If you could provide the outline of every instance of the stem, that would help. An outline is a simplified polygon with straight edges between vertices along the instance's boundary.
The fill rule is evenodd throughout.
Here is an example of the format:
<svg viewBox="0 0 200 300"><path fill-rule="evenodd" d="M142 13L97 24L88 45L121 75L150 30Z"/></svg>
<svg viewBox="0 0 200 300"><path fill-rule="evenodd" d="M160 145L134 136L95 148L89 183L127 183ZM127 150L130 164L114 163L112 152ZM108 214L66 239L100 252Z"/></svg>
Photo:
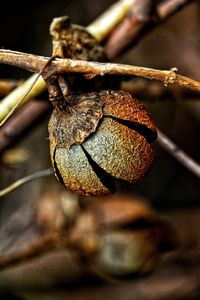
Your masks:
<svg viewBox="0 0 200 300"><path fill-rule="evenodd" d="M47 169L43 170L42 170L27 176L20 179L19 179L10 185L5 188L1 190L0 191L0 197L2 197L15 190L21 186L27 183L36 179L38 179L44 177L53 175L54 173L52 168Z"/></svg>
<svg viewBox="0 0 200 300"><path fill-rule="evenodd" d="M166 0L156 5L153 0L136 0L133 4L128 12L127 16L113 31L110 36L105 46L105 50L109 59L113 59L122 54L129 48L135 44L145 34L167 19L178 11L183 7L188 4L194 0Z"/></svg>
<svg viewBox="0 0 200 300"><path fill-rule="evenodd" d="M18 87L15 89L0 102L0 127L3 120L3 122L8 119L8 118L18 105L19 104L21 105L26 103L27 102L31 99L35 97L40 93L46 88L46 85L41 76L39 79L37 74L34 74L27 80Z"/></svg>
<svg viewBox="0 0 200 300"><path fill-rule="evenodd" d="M87 31L93 35L98 41L102 41L116 26L125 16L130 8L137 0L120 0L114 4L106 11L87 27Z"/></svg>
<svg viewBox="0 0 200 300"><path fill-rule="evenodd" d="M177 69L173 68L169 70L162 70L122 64L106 63L91 62L80 60L75 60L64 58L66 59L56 59L52 61L50 66L47 66L44 72L44 76L49 76L54 73L65 73L69 72L86 74L89 73L102 76L107 74L118 75L124 75L140 77L152 80L162 81L166 85L171 84L175 84L196 91L200 92L200 82L194 80L176 73ZM45 65L48 62L49 58L40 56L7 50L0 50L0 63L8 64L26 69L35 72L39 72Z"/></svg>
<svg viewBox="0 0 200 300"><path fill-rule="evenodd" d="M161 21L167 18L178 11L186 5L194 1L195 0L166 0L157 5L157 16L159 17L159 21Z"/></svg>
<svg viewBox="0 0 200 300"><path fill-rule="evenodd" d="M183 165L189 170L193 173L200 178L200 164L199 164L196 162L189 156L183 151L179 148L178 148L176 144L171 141L168 137L159 130L157 130L158 134L157 142L158 140L158 142L162 147L164 149L168 152L174 157Z"/></svg>
<svg viewBox="0 0 200 300"><path fill-rule="evenodd" d="M38 100L34 100L26 104L25 106L24 106L11 117L4 125L0 130L0 152L1 152L17 139L37 120L39 122L44 119L42 118L51 108L52 107L49 101Z"/></svg>

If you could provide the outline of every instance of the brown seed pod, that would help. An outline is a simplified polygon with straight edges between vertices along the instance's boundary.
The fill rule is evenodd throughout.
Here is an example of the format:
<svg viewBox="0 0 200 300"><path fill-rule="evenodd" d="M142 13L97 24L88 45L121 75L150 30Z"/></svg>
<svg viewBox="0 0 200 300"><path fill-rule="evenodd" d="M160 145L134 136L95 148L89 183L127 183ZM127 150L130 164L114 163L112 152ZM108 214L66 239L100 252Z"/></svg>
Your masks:
<svg viewBox="0 0 200 300"><path fill-rule="evenodd" d="M69 106L62 111L55 109L49 123L50 152L52 161L57 178L70 190L82 195L95 195L97 196L115 192L115 186L114 177L132 182L140 181L145 175L151 166L154 159L154 151L151 144L156 138L156 129L153 120L142 104L138 103L131 95L122 91L104 90L98 93L89 93L78 96L69 96L68 99Z"/></svg>
<svg viewBox="0 0 200 300"><path fill-rule="evenodd" d="M84 258L84 261L90 270L99 276L105 279L124 279L151 271L155 266L159 259L161 253L175 249L177 246L177 237L173 227L167 220L160 218L144 199L134 196L115 195L111 197L105 197L97 198L88 205L85 210L80 213L68 235L71 246Z"/></svg>

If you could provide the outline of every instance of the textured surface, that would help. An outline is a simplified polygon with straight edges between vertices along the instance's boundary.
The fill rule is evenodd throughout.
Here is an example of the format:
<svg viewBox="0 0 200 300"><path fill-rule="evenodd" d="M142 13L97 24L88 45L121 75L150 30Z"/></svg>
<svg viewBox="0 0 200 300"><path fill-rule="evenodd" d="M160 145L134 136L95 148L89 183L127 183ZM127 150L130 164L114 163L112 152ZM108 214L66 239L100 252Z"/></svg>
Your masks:
<svg viewBox="0 0 200 300"><path fill-rule="evenodd" d="M121 91L104 90L99 93L101 97L105 104L104 107L104 115L107 115L126 120L139 123L139 124L146 125L152 132L156 133L156 128L153 120L150 114L148 113L143 104L132 98L132 96L128 93Z"/></svg>
<svg viewBox="0 0 200 300"><path fill-rule="evenodd" d="M65 17L55 18L53 21L50 28L50 34L52 35L53 45L53 50L54 48L53 55L64 57L69 57L73 59L89 60L100 61L105 61L105 56L103 48L99 45L94 37L90 34L87 31L84 27L75 24L71 24L70 20L67 16L63 16Z"/></svg>
<svg viewBox="0 0 200 300"><path fill-rule="evenodd" d="M151 165L153 161L154 157L154 152L151 146L147 143L146 139L135 131L130 129L127 127L118 123L110 118L104 118L99 127L97 132L93 135L86 141L83 144L84 147L88 152L94 161L102 168L112 175L112 176L133 182L135 182L143 178L146 173Z"/></svg>
<svg viewBox="0 0 200 300"><path fill-rule="evenodd" d="M92 169L80 145L75 145L69 150L63 148L57 149L55 153L55 157L56 165L59 171L62 175L62 178L66 186L72 191L76 192L81 195L99 195L108 194L109 190L102 184L97 176Z"/></svg>
<svg viewBox="0 0 200 300"><path fill-rule="evenodd" d="M98 95L98 93L89 93L84 95L76 96L69 96L68 99L70 105L67 111L62 112L55 109L53 112L49 122L49 136L51 143L55 144L57 148L61 148L65 147L69 149L73 144L81 144L90 134L96 130L99 121L103 115L102 105L103 106L102 101Z"/></svg>

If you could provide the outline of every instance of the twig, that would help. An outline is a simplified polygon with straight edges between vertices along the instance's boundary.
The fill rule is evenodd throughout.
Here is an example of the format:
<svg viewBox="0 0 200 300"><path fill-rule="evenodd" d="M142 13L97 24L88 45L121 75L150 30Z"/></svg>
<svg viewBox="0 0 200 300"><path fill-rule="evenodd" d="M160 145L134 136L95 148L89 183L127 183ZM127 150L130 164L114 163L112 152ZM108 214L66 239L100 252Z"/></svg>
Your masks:
<svg viewBox="0 0 200 300"><path fill-rule="evenodd" d="M51 108L51 104L47 101L33 100L18 111L1 127L0 132L0 152L1 152L13 142L16 140L37 120L41 120L41 117L45 115Z"/></svg>
<svg viewBox="0 0 200 300"><path fill-rule="evenodd" d="M108 57L111 61L115 57L116 57L123 53L126 49L136 43L139 37L143 36L146 29L150 30L153 24L152 12L153 4L153 0L138 0L134 2L125 19L114 29L105 45L105 50ZM126 36L126 38L123 37Z"/></svg>
<svg viewBox="0 0 200 300"><path fill-rule="evenodd" d="M46 170L39 171L27 176L20 179L19 179L10 185L5 188L1 190L0 191L0 197L2 197L11 192L15 190L21 186L27 183L36 179L38 179L44 177L53 175L54 173L52 168L48 168L50 169L44 169Z"/></svg>
<svg viewBox="0 0 200 300"><path fill-rule="evenodd" d="M5 96L9 93L15 88L18 86L19 82L18 80L17 80L1 79L0 82L0 96L3 97L1 96Z"/></svg>
<svg viewBox="0 0 200 300"><path fill-rule="evenodd" d="M159 19L160 22L164 20L173 14L174 14L177 12L186 5L194 1L195 0L164 0L166 1L162 1L159 5L158 3L157 10L157 15Z"/></svg>
<svg viewBox="0 0 200 300"><path fill-rule="evenodd" d="M2 120L9 115L14 108L15 110L16 105L21 102L22 99L24 99L23 104L27 102L43 91L46 86L46 85L43 79L41 77L41 80L35 80L39 77L37 76L39 75L35 74L32 76L18 87L14 90L6 97L0 102L0 122L1 124ZM34 87L33 85L35 82ZM12 100L14 99L15 101Z"/></svg>
<svg viewBox="0 0 200 300"><path fill-rule="evenodd" d="M130 8L137 0L120 0L114 4L106 11L99 17L87 27L87 31L91 33L98 41L102 41L116 26L119 22L123 19Z"/></svg>
<svg viewBox="0 0 200 300"><path fill-rule="evenodd" d="M178 148L176 144L171 141L168 137L159 130L157 130L158 134L157 142L158 140L158 142L162 147L164 149L174 157L183 165L189 170L193 173L200 178L200 164L199 164L196 162L182 150L179 148Z"/></svg>
<svg viewBox="0 0 200 300"><path fill-rule="evenodd" d="M169 70L159 70L155 69L136 66L127 65L123 64L105 63L101 63L81 60L63 59L58 59L58 58L51 62L51 65L46 68L44 72L44 76L49 76L54 73L65 73L69 72L76 73L91 74L98 75L102 76L107 74L118 75L122 75L135 76L153 80L162 81L165 85L172 84L176 84L180 86L200 92L200 82L194 80L176 73L177 69L173 68ZM34 72L40 72L41 68L42 70L49 59L46 57L29 54L7 50L0 50L0 63L2 63L20 67L28 70Z"/></svg>
<svg viewBox="0 0 200 300"><path fill-rule="evenodd" d="M156 26L167 19L178 11L183 7L194 0L167 0L163 1L157 5L153 4L154 1L150 0L136 0L133 4L126 17L114 30L111 34L105 46L105 48L107 55L111 60L116 57L123 53L126 49L134 45L143 35L151 30Z"/></svg>

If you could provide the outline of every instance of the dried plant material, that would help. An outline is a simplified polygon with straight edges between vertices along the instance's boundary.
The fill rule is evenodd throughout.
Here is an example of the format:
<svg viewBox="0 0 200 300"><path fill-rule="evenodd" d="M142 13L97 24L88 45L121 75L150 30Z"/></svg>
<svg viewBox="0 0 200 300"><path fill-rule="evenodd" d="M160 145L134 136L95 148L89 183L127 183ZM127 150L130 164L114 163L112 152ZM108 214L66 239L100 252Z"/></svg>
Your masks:
<svg viewBox="0 0 200 300"><path fill-rule="evenodd" d="M115 195L115 196L98 199L90 205L86 210L81 213L70 233L69 239L72 246L79 249L86 260L89 266L98 276L109 279L118 278L125 278L150 271L155 265L158 260L160 252L171 250L176 246L175 239L175 233L171 225L161 220L145 201L136 197L132 197L121 195Z"/></svg>
<svg viewBox="0 0 200 300"><path fill-rule="evenodd" d="M64 148L70 149L72 145L77 144L81 144L91 133L95 132L98 124L103 115L103 102L97 93L91 93L78 96L73 95L67 98L68 102L68 105L65 109L64 98L63 103L64 108L63 111L55 109L53 113L49 122L49 138L56 148Z"/></svg>
<svg viewBox="0 0 200 300"><path fill-rule="evenodd" d="M53 51L53 56L70 58L73 59L92 61L105 61L105 54L103 49L93 36L88 32L86 28L79 25L73 24L70 21L69 17L64 16L59 18L54 18L50 26L50 34L52 35Z"/></svg>
<svg viewBox="0 0 200 300"><path fill-rule="evenodd" d="M87 27L88 32L90 32L98 41L102 41L113 29L124 17L128 11L135 1L136 0L121 0L114 4L104 13L92 23Z"/></svg>
<svg viewBox="0 0 200 300"><path fill-rule="evenodd" d="M26 81L19 86L3 99L0 103L0 126L2 126L5 122L7 120L17 107L23 104L33 98L44 90L46 86L44 81L43 79L37 80L38 78L38 74L34 74Z"/></svg>
<svg viewBox="0 0 200 300"><path fill-rule="evenodd" d="M130 94L120 91L102 91L98 93L93 93L83 94L79 96L68 96L70 115L64 106L63 112L55 109L49 123L49 130L51 158L57 178L69 189L83 195L95 195L97 196L115 192L114 177L134 182L141 180L148 171L154 160L154 151L151 144L156 138L156 131L154 122L149 114L141 104L132 98ZM80 103L77 110L77 102L81 102ZM91 128L91 121L93 125Z"/></svg>

